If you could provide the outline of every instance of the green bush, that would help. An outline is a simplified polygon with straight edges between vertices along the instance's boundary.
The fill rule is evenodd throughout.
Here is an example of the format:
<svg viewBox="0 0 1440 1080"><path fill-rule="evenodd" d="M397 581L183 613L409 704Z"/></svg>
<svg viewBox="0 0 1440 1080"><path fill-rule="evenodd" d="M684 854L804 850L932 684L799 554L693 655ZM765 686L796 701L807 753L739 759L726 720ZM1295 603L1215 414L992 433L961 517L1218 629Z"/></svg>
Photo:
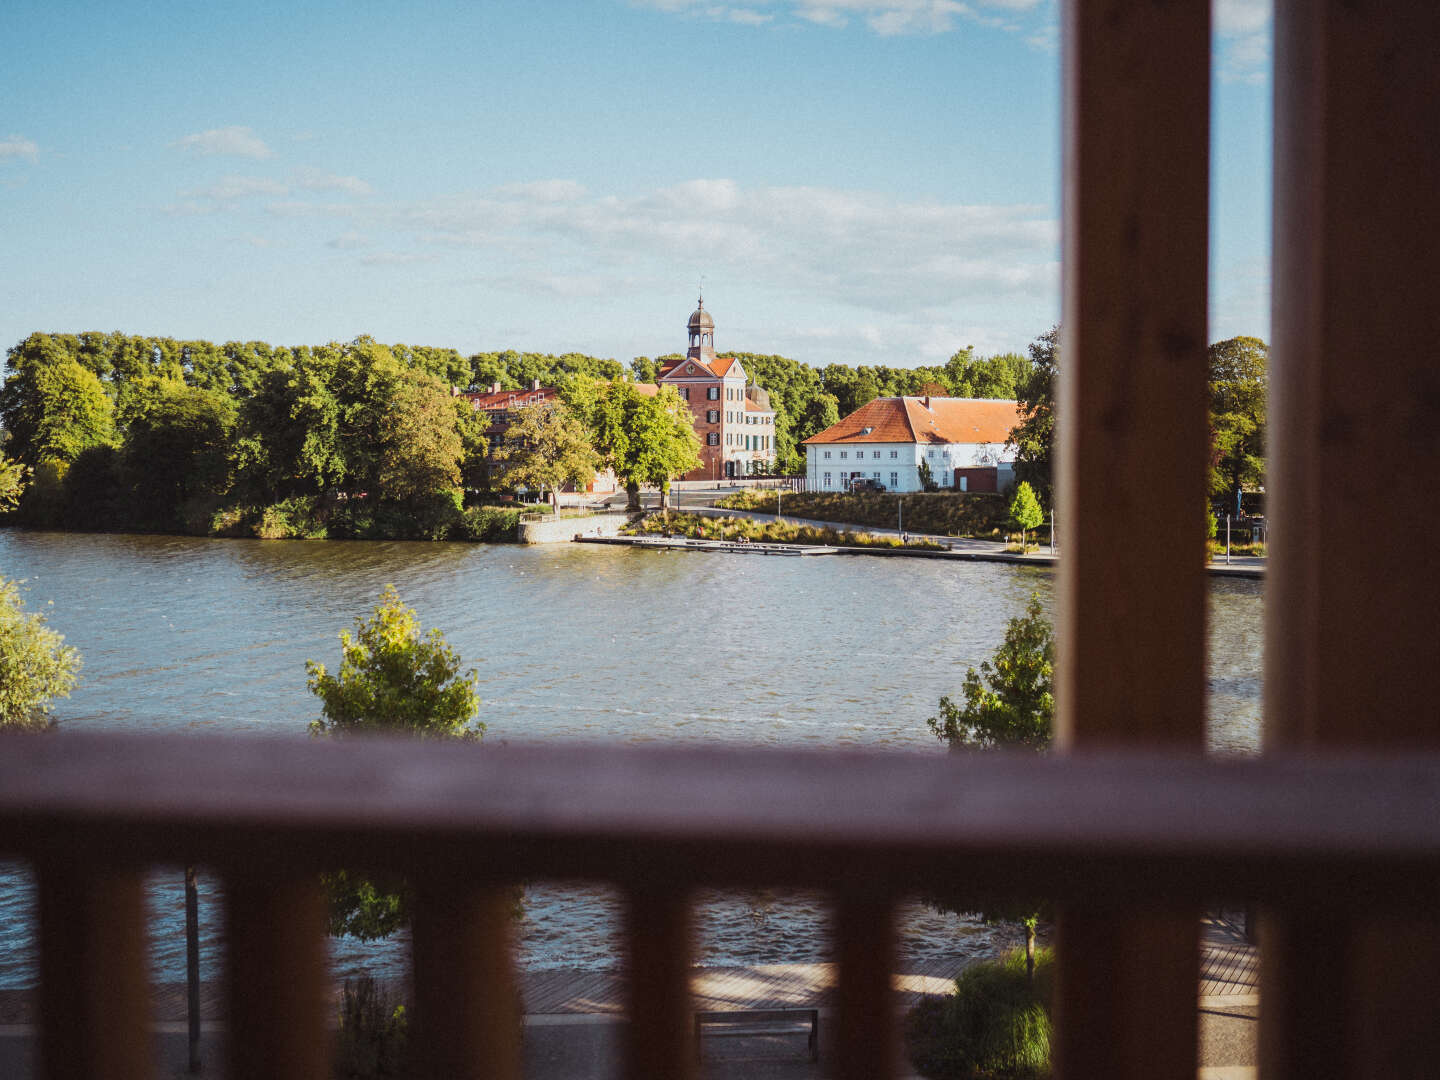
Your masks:
<svg viewBox="0 0 1440 1080"><path fill-rule="evenodd" d="M370 976L363 976L353 982L347 980L343 986L339 1012L339 1026L333 1075L339 1080L366 1080L383 1077L402 1077L407 1075L407 1050L408 1024L405 1006Z"/></svg>
<svg viewBox="0 0 1440 1080"><path fill-rule="evenodd" d="M490 542L513 541L521 509L514 507L473 506L464 510L456 527L454 538L478 542Z"/></svg>
<svg viewBox="0 0 1440 1080"><path fill-rule="evenodd" d="M253 526L255 537L270 539L298 538L307 539L324 539L327 535L327 526L319 513L318 500L311 496L295 496L261 509Z"/></svg>
<svg viewBox="0 0 1440 1080"><path fill-rule="evenodd" d="M1005 496L996 493L942 492L930 493L861 492L857 493L785 492L778 502L783 516L895 528L899 517L899 502L903 500L904 526L912 532L1001 540L1009 521L1009 504ZM744 489L722 499L716 505L725 508L776 514L777 495L773 489Z"/></svg>
<svg viewBox="0 0 1440 1080"><path fill-rule="evenodd" d="M756 543L785 543L809 545L896 548L907 547L924 550L943 550L942 546L933 542L913 541L907 546L896 536L879 536L864 532L841 532L829 527L802 525L792 522L758 522L749 518L717 518L674 512L667 518L661 514L649 515L627 528L628 533L642 535L671 535L703 539L733 541L743 538Z"/></svg>
<svg viewBox="0 0 1440 1080"><path fill-rule="evenodd" d="M1051 1014L1050 1006L1053 977L1053 950L1038 950L1034 981L1027 977L1024 953L1016 951L1001 960L976 963L963 971L956 981L956 990L950 997L925 999L906 1016L906 1049L916 1071L933 1080L1036 1080L1050 1075Z"/></svg>

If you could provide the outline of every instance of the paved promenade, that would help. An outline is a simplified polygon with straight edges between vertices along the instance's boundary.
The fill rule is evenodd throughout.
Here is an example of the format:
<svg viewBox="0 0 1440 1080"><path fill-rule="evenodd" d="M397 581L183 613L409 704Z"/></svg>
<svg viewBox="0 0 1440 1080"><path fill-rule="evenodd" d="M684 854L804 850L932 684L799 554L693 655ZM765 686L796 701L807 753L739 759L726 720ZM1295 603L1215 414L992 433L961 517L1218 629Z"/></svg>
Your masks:
<svg viewBox="0 0 1440 1080"><path fill-rule="evenodd" d="M703 1039L702 1076L709 1080L818 1078L823 1076L837 977L834 963L814 963L695 969L691 983L696 1010L800 1007L821 1009L821 1064L807 1061L804 1034L779 1033ZM544 1080L580 1080L619 1077L624 984L618 973L571 971L523 972L521 980L526 1016L525 1043L526 1075ZM1208 917L1201 926L1202 969L1199 998L1201 1080L1249 1080L1255 1075L1258 986L1256 953L1233 923ZM34 1076L32 992L0 990L0 1076L18 1079ZM182 985L158 986L154 1006L159 1078L183 1077L186 1054L185 998ZM925 994L948 994L962 962L941 961L899 965L892 981L894 1007L900 1015ZM201 988L205 1035L202 1043L203 1077L221 1077L222 1004L217 984L207 983Z"/></svg>

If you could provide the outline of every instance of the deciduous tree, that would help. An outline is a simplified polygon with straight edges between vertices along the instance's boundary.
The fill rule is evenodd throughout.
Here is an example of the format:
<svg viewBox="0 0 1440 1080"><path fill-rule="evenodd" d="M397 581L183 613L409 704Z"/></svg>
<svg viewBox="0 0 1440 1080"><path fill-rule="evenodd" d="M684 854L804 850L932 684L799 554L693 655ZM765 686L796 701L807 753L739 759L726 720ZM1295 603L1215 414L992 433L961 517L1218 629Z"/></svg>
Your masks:
<svg viewBox="0 0 1440 1080"><path fill-rule="evenodd" d="M0 728L38 730L50 726L50 703L55 698L67 696L75 684L81 661L74 647L65 646L63 636L47 627L42 614L26 614L17 583L0 577Z"/></svg>
<svg viewBox="0 0 1440 1080"><path fill-rule="evenodd" d="M549 491L553 502L560 488L568 482L581 489L592 481L601 463L601 457L592 446L584 424L560 403L544 402L520 408L506 432L505 441L495 452L494 457L505 464L503 479L506 486L522 486L539 490L542 496Z"/></svg>
<svg viewBox="0 0 1440 1080"><path fill-rule="evenodd" d="M700 446L689 407L672 387L664 387L654 396L643 394L630 383L618 382L609 386L597 407L594 422L595 442L605 461L625 485L630 509L638 509L641 484L660 486L663 506L667 501L670 481L700 465Z"/></svg>
<svg viewBox="0 0 1440 1080"><path fill-rule="evenodd" d="M1208 374L1212 442L1211 495L1223 497L1226 507L1237 507L1241 491L1259 489L1264 485L1268 381L1268 346L1257 337L1236 337L1213 344L1208 349Z"/></svg>
<svg viewBox="0 0 1440 1080"><path fill-rule="evenodd" d="M1040 503L1029 483L1022 480L1017 487L1010 506L1010 516L1022 530L1022 554L1028 547L1028 531L1042 525L1044 517Z"/></svg>
<svg viewBox="0 0 1440 1080"><path fill-rule="evenodd" d="M1016 449L1016 480L1028 481L1046 504L1053 505L1053 464L1055 433L1055 401L1056 381L1060 360L1060 328L1056 326L1036 339L1029 347L1032 368L1018 388L1017 397L1021 420L1011 431L1006 445Z"/></svg>
<svg viewBox="0 0 1440 1080"><path fill-rule="evenodd" d="M354 634L341 631L342 660L338 672L332 675L321 662L307 661L308 685L322 703L322 717L310 725L311 734L337 737L394 732L424 738L480 740L486 726L475 718L479 707L476 670L461 671L461 660L437 628L422 636L415 612L403 603L393 585L386 586L370 620L357 620ZM404 881L373 882L347 870L325 876L331 904L330 925L332 935L348 934L367 940L386 936L409 922L409 889Z"/></svg>

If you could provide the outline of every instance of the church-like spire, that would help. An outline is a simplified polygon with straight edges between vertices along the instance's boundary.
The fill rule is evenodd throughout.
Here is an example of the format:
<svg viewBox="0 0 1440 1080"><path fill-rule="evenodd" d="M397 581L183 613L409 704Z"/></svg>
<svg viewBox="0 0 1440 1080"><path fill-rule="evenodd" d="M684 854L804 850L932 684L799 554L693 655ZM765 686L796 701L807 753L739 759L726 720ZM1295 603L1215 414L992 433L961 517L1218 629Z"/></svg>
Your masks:
<svg viewBox="0 0 1440 1080"><path fill-rule="evenodd" d="M687 323L688 341L687 358L709 364L716 360L714 346L714 322L709 312L703 308L703 292L697 302L697 309L691 314Z"/></svg>

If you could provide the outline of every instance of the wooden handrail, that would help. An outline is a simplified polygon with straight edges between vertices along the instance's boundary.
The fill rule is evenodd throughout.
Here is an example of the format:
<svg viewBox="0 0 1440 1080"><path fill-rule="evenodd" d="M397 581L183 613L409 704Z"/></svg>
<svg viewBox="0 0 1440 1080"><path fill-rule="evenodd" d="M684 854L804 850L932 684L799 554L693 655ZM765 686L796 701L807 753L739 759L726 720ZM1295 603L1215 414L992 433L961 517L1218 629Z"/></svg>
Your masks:
<svg viewBox="0 0 1440 1080"><path fill-rule="evenodd" d="M661 747L466 745L373 739L335 740L64 733L50 737L0 736L0 854L137 867L161 862L310 869L338 864L422 870L471 857L490 875L603 879L629 887L659 880L692 884L786 884L901 893L956 874L988 880L993 888L1087 898L1243 897L1311 907L1365 900L1392 907L1432 887L1440 861L1440 754L1268 757L1257 760L1207 760L1185 755L1098 753L1048 757Z"/></svg>

